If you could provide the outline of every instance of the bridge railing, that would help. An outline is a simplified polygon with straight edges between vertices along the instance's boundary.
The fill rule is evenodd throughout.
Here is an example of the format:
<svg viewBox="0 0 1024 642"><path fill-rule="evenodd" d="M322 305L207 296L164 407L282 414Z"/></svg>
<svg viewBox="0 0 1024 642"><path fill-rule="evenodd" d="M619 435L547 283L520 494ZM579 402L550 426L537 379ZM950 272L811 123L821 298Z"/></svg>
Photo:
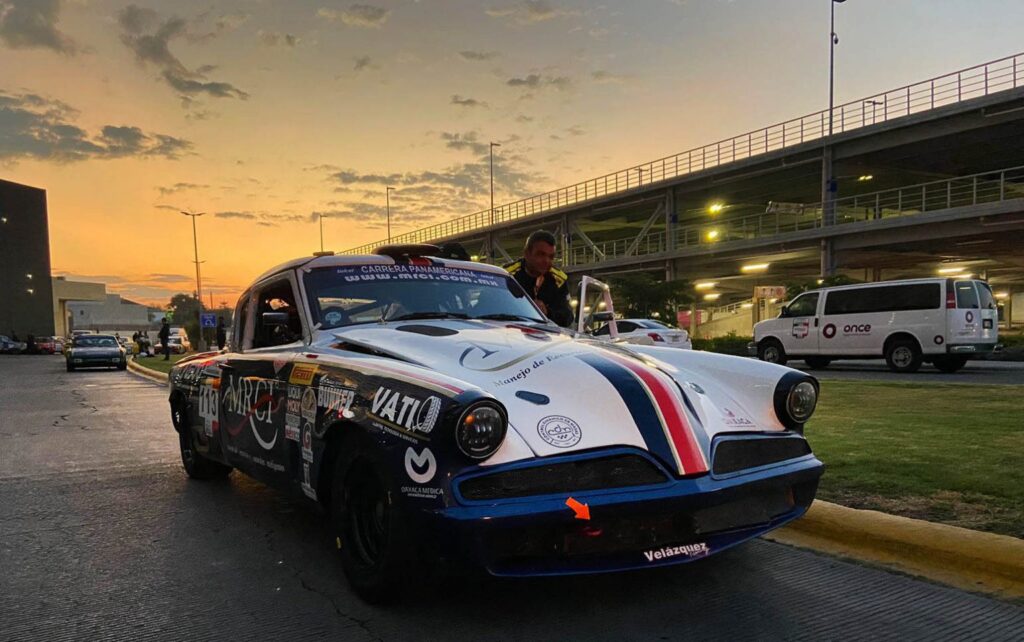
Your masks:
<svg viewBox="0 0 1024 642"><path fill-rule="evenodd" d="M564 255L565 265L582 265L608 259L625 257L630 250L637 256L702 245L719 245L724 242L753 239L823 227L821 202L804 205L793 204L761 213L700 224L678 226L668 234L663 230L653 231L636 243L636 236L596 243L592 246L573 244ZM834 203L837 225L913 215L925 212L989 203L1024 197L1024 165L994 171L917 184L837 199ZM768 203L766 210L774 209Z"/></svg>
<svg viewBox="0 0 1024 642"><path fill-rule="evenodd" d="M654 183L826 137L831 119L834 134L845 132L1024 85L1024 53L985 63L843 104L800 117L588 180L461 217L392 237L389 243L400 244L433 242L543 212L609 195L628 192ZM342 254L367 254L386 242L382 240L346 250Z"/></svg>

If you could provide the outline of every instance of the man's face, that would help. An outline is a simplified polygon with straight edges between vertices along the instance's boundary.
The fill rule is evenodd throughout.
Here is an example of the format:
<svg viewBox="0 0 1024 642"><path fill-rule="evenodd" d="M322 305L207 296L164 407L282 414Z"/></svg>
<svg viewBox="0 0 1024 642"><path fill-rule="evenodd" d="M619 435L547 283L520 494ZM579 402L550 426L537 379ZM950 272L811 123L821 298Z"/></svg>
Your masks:
<svg viewBox="0 0 1024 642"><path fill-rule="evenodd" d="M526 251L525 256L526 265L528 272L534 275L539 275L546 274L553 265L555 254L555 246L543 241L537 241Z"/></svg>

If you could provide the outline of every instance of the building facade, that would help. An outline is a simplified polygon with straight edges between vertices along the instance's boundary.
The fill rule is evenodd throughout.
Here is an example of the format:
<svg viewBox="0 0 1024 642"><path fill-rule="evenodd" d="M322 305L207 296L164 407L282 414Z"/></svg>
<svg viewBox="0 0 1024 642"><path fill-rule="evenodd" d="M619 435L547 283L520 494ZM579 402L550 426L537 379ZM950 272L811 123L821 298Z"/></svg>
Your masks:
<svg viewBox="0 0 1024 642"><path fill-rule="evenodd" d="M15 335L23 342L27 336L51 336L55 334L46 194L44 190L0 179L0 334Z"/></svg>

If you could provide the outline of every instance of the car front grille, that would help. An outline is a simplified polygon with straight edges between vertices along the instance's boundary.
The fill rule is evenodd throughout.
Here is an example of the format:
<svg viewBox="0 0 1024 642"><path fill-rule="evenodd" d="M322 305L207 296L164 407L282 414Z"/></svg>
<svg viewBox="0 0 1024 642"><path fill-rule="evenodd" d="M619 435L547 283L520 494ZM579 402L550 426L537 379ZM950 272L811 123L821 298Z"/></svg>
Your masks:
<svg viewBox="0 0 1024 642"><path fill-rule="evenodd" d="M484 501L541 495L659 484L667 481L666 475L647 459L638 455L624 454L606 457L567 461L527 467L466 479L458 486L464 499L474 501Z"/></svg>
<svg viewBox="0 0 1024 642"><path fill-rule="evenodd" d="M718 443L714 453L713 474L727 474L746 469L759 467L801 457L810 454L811 450L805 439L794 437L774 437L750 439L724 439Z"/></svg>

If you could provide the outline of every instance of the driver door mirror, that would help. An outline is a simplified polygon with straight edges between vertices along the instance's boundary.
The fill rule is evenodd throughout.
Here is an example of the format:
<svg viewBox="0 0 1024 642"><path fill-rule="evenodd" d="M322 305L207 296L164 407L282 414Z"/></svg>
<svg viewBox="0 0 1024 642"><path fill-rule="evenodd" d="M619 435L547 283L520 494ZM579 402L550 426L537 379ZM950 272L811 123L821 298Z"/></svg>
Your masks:
<svg viewBox="0 0 1024 642"><path fill-rule="evenodd" d="M789 313L789 307L787 306L783 306L780 311L780 318L785 318L790 316Z"/></svg>
<svg viewBox="0 0 1024 642"><path fill-rule="evenodd" d="M281 326L288 327L289 323L289 316L287 313L279 312L264 312L262 315L262 322L265 327Z"/></svg>

